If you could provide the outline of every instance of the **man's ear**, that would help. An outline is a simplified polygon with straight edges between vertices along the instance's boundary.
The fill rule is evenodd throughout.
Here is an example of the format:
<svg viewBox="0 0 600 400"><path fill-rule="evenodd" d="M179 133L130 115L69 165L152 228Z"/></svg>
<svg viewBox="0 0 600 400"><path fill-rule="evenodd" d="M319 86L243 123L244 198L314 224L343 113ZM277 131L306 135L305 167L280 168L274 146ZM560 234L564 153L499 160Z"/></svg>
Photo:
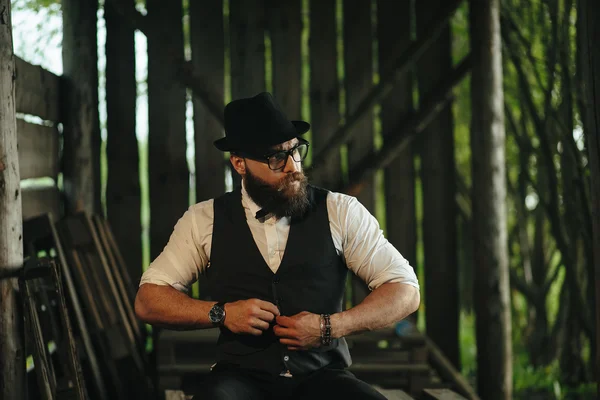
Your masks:
<svg viewBox="0 0 600 400"><path fill-rule="evenodd" d="M246 166L245 162L243 158L233 154L231 154L230 157L230 161L233 167L238 174L242 176L245 175L246 171Z"/></svg>

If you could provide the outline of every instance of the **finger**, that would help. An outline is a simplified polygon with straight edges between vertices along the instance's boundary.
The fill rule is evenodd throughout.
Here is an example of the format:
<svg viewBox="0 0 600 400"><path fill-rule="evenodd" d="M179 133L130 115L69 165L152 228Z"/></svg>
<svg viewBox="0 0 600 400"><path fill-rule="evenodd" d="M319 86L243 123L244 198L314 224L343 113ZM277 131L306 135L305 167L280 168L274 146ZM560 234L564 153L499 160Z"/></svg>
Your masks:
<svg viewBox="0 0 600 400"><path fill-rule="evenodd" d="M281 327L282 326L274 326L273 330L276 336L280 337L284 337L291 338L295 337L294 332L293 330Z"/></svg>
<svg viewBox="0 0 600 400"><path fill-rule="evenodd" d="M294 320L292 318L284 316L277 316L276 319L277 324L281 326L288 327L289 327L293 324Z"/></svg>
<svg viewBox="0 0 600 400"><path fill-rule="evenodd" d="M259 330L261 329L255 329L257 328L250 327L247 332L248 333L251 335L258 336L262 335L263 331Z"/></svg>
<svg viewBox="0 0 600 400"><path fill-rule="evenodd" d="M261 309L269 312L276 316L280 315L280 314L279 310L275 304L265 301L261 300L257 300L257 304Z"/></svg>
<svg viewBox="0 0 600 400"><path fill-rule="evenodd" d="M255 328L257 328L263 331L269 329L269 323L259 319L256 318L252 320L251 326Z"/></svg>
<svg viewBox="0 0 600 400"><path fill-rule="evenodd" d="M275 315L273 313L261 309L256 312L254 316L263 321L269 322L269 323L273 321L275 319Z"/></svg>
<svg viewBox="0 0 600 400"><path fill-rule="evenodd" d="M302 347L302 345L298 340L286 338L283 338L279 340L281 344L289 346Z"/></svg>
<svg viewBox="0 0 600 400"><path fill-rule="evenodd" d="M295 346L288 346L287 349L292 351L296 351L305 350L304 348Z"/></svg>

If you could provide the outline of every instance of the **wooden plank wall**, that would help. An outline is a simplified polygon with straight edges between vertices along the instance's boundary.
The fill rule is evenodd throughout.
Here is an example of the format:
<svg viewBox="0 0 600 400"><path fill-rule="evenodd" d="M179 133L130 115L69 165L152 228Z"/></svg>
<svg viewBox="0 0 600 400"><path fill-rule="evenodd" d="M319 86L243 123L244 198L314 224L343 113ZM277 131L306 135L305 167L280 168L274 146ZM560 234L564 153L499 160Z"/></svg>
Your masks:
<svg viewBox="0 0 600 400"><path fill-rule="evenodd" d="M43 124L28 122L22 119L17 119L17 133L20 174L21 180L40 178L52 178L54 183L41 186L27 185L22 189L23 220L44 213L50 213L55 220L62 216L60 194L56 183L59 171L59 132L57 128L60 117L59 107L60 101L60 77L38 66L32 65L17 57L16 62L16 83L15 88L17 113L37 117L43 120Z"/></svg>

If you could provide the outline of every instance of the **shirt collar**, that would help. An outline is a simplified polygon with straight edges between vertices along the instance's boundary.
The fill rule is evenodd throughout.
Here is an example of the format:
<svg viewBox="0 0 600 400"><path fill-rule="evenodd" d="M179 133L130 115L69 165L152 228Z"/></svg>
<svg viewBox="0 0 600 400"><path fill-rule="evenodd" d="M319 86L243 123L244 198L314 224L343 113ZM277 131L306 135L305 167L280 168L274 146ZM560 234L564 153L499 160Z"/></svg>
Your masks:
<svg viewBox="0 0 600 400"><path fill-rule="evenodd" d="M262 208L255 203L247 192L244 183L242 179L241 191L242 195L242 204L244 208L247 208L250 212L253 217L260 209Z"/></svg>

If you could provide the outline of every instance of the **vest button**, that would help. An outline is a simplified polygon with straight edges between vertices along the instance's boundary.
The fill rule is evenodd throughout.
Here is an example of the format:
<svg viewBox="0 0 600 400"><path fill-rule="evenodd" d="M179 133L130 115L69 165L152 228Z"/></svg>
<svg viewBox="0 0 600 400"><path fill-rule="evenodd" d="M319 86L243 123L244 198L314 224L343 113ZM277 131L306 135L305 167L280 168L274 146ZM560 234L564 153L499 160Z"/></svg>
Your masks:
<svg viewBox="0 0 600 400"><path fill-rule="evenodd" d="M283 357L284 361L287 361L285 362L289 361L289 357L287 354L285 357L284 355L284 359Z"/></svg>
<svg viewBox="0 0 600 400"><path fill-rule="evenodd" d="M278 279L280 278L276 277L273 279L273 283L276 284L278 284L280 280Z"/></svg>

